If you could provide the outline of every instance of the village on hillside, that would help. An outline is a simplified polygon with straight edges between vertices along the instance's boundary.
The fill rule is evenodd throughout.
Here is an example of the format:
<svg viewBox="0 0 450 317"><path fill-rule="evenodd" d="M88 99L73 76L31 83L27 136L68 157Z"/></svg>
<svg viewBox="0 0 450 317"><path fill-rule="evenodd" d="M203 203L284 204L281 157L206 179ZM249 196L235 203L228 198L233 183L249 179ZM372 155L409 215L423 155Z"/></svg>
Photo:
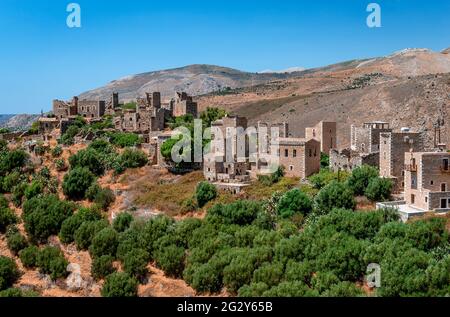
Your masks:
<svg viewBox="0 0 450 317"><path fill-rule="evenodd" d="M193 296L197 295L246 296L393 296L421 293L432 296L446 294L448 285L446 280L433 281L429 275L445 271L445 258L429 264L430 269L423 271L425 287L414 288L389 276L380 290L364 277L367 265L379 261L394 266L395 253L384 259L368 246L380 243L400 243L392 237L405 239L405 248L414 248L409 243L421 243L420 252L448 252L448 217L450 209L450 152L440 137L445 133L444 118L438 120L432 133L433 147L426 146L424 133L413 127L391 128L388 118L352 125L349 148L340 148L337 133L340 123L323 120L310 127L304 127L304 137L293 135L287 122L259 122L251 127L246 118L212 106L201 112L194 98L183 91L164 102L159 92L153 92L123 104L118 93L113 93L110 100L86 100L75 97L70 101L53 100L53 111L40 117L27 132L2 131L0 135L1 148L0 181L1 186L0 253L16 259L13 264L4 263L12 276L2 284L6 296ZM202 134L200 161L194 159L194 133ZM188 130L186 152L174 149L182 139L178 128ZM331 236L320 229L334 223ZM436 235L433 241L425 239L430 229ZM326 252L310 249L319 244ZM344 251L339 255L333 254L339 247ZM348 263L339 268L334 261ZM184 159L175 161L174 153ZM194 124L200 118L200 128Z"/></svg>

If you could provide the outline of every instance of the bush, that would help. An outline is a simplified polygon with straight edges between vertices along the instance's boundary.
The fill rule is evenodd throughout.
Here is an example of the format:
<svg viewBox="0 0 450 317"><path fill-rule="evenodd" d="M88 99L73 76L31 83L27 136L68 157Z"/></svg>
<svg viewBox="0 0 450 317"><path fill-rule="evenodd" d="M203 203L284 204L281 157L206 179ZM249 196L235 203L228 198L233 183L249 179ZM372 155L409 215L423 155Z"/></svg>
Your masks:
<svg viewBox="0 0 450 317"><path fill-rule="evenodd" d="M68 263L60 249L56 247L47 246L41 250L38 254L37 261L37 265L39 268L41 273L50 275L51 279L55 280L59 278L65 277L67 274L67 270Z"/></svg>
<svg viewBox="0 0 450 317"><path fill-rule="evenodd" d="M196 190L196 199L199 207L201 208L207 204L205 203L207 203L217 197L217 191L216 187L208 182L204 181L198 184Z"/></svg>
<svg viewBox="0 0 450 317"><path fill-rule="evenodd" d="M386 178L381 178L377 177L371 179L365 191L365 196L370 200L374 202L383 201L385 201L390 198L391 193L393 186L393 182L390 180Z"/></svg>
<svg viewBox="0 0 450 317"><path fill-rule="evenodd" d="M22 176L18 171L15 171L10 173L5 177L4 177L2 186L3 190L3 191L8 193L12 191L12 190L17 184L21 182Z"/></svg>
<svg viewBox="0 0 450 317"><path fill-rule="evenodd" d="M103 229L96 234L92 240L91 247L90 245L89 250L90 254L94 257L99 257L103 255L109 255L115 257L117 249L119 236L117 232L113 229L109 227Z"/></svg>
<svg viewBox="0 0 450 317"><path fill-rule="evenodd" d="M322 152L321 155L320 161L321 169L324 169L329 167L330 163L329 164L330 160L329 155Z"/></svg>
<svg viewBox="0 0 450 317"><path fill-rule="evenodd" d="M137 296L137 292L138 282L135 278L130 276L126 273L121 272L113 273L107 277L102 289L101 293L103 297L133 297Z"/></svg>
<svg viewBox="0 0 450 317"><path fill-rule="evenodd" d="M110 139L111 143L115 145L123 148L128 147L132 147L138 145L142 143L142 139L136 134L132 133L128 133L116 132L111 135Z"/></svg>
<svg viewBox="0 0 450 317"><path fill-rule="evenodd" d="M44 185L39 181L34 181L25 189L24 194L24 195L26 199L30 199L43 193L44 189Z"/></svg>
<svg viewBox="0 0 450 317"><path fill-rule="evenodd" d="M81 167L77 167L64 176L64 178L62 186L64 194L70 199L78 200L80 199L84 199L86 194L87 188L89 188L91 184L95 181L94 175L86 168Z"/></svg>
<svg viewBox="0 0 450 317"><path fill-rule="evenodd" d="M59 200L57 196L53 195L49 195L45 196L38 196L26 201L23 207L23 216L26 231L31 239L40 242L45 241L48 237L59 233L62 224L66 219L72 215L75 209L75 205L71 203Z"/></svg>
<svg viewBox="0 0 450 317"><path fill-rule="evenodd" d="M89 221L83 222L79 228L75 231L74 238L77 248L81 250L87 250L91 246L93 238L97 235L96 234L108 226L108 222L105 220L100 220L96 221Z"/></svg>
<svg viewBox="0 0 450 317"><path fill-rule="evenodd" d="M33 268L37 266L37 260L39 252L39 248L36 246L32 245L25 248L19 252L19 256L22 263L25 268Z"/></svg>
<svg viewBox="0 0 450 317"><path fill-rule="evenodd" d="M62 171L66 171L67 170L67 166L65 160L63 159L57 159L53 162L55 163L56 170L60 172Z"/></svg>
<svg viewBox="0 0 450 317"><path fill-rule="evenodd" d="M20 220L18 218L13 211L8 208L0 208L0 233L5 233L6 230L8 226L15 224Z"/></svg>
<svg viewBox="0 0 450 317"><path fill-rule="evenodd" d="M279 284L282 279L284 272L284 264L277 262L272 263L266 263L254 271L253 276L252 282L256 282L256 283L260 282L264 283L270 287Z"/></svg>
<svg viewBox="0 0 450 317"><path fill-rule="evenodd" d="M28 246L28 242L25 236L24 236L19 232L14 232L7 235L7 243L8 247L14 255L16 255L22 250Z"/></svg>
<svg viewBox="0 0 450 317"><path fill-rule="evenodd" d="M23 195L24 197L25 192L28 187L28 183L26 182L21 182L15 186L14 187L12 190L12 200L15 206L18 207L22 205Z"/></svg>
<svg viewBox="0 0 450 317"><path fill-rule="evenodd" d="M51 152L52 156L55 158L56 158L61 156L63 151L61 146L57 145L59 146L54 147Z"/></svg>
<svg viewBox="0 0 450 317"><path fill-rule="evenodd" d="M163 246L159 248L155 253L154 258L157 264L168 276L177 277L181 276L184 269L185 252L184 248L173 245Z"/></svg>
<svg viewBox="0 0 450 317"><path fill-rule="evenodd" d="M124 150L124 151L120 156L119 161L121 165L125 168L136 168L144 166L148 163L148 159L146 154L142 151L128 148Z"/></svg>
<svg viewBox="0 0 450 317"><path fill-rule="evenodd" d="M14 150L8 152L0 157L0 175L6 175L6 174L11 172L15 169L21 168L21 167L25 166L26 163L28 159L28 154L21 150Z"/></svg>
<svg viewBox="0 0 450 317"><path fill-rule="evenodd" d="M66 131L61 137L60 142L65 145L73 145L74 141L74 137L80 132L80 128L79 127L75 125L72 125L68 127Z"/></svg>
<svg viewBox="0 0 450 317"><path fill-rule="evenodd" d="M354 199L352 191L344 184L333 181L328 185L321 189L315 198L314 203L316 211L320 214L326 214L330 212L333 208L354 209L356 207L356 203Z"/></svg>
<svg viewBox="0 0 450 317"><path fill-rule="evenodd" d="M104 166L101 155L97 151L93 149L84 149L86 150L81 150L69 158L69 162L72 169L79 167L84 167L90 170L94 175L99 176L103 175L104 171Z"/></svg>
<svg viewBox="0 0 450 317"><path fill-rule="evenodd" d="M220 204L217 204L210 208L207 215L206 220L209 221L213 221L213 219L217 219L225 224L229 224L246 225L251 224L255 220L256 220L259 214L263 213L262 203L257 202L253 201L240 200L229 204L224 205Z"/></svg>
<svg viewBox="0 0 450 317"><path fill-rule="evenodd" d="M15 298L24 297L37 297L40 295L37 292L29 290L22 290L19 288L10 288L0 292L0 297L17 297Z"/></svg>
<svg viewBox="0 0 450 317"><path fill-rule="evenodd" d="M2 195L0 193L0 209L8 208L9 207L9 203L7 199Z"/></svg>
<svg viewBox="0 0 450 317"><path fill-rule="evenodd" d="M133 220L133 216L130 214L126 212L122 212L124 213L120 213L114 220L113 223L113 227L118 233L123 232L129 228L131 223Z"/></svg>
<svg viewBox="0 0 450 317"><path fill-rule="evenodd" d="M71 243L74 241L75 237L74 238L75 233L80 227L84 222L101 220L102 217L100 212L94 208L81 208L77 213L71 216L65 220L62 224L59 234L60 241L63 243Z"/></svg>
<svg viewBox="0 0 450 317"><path fill-rule="evenodd" d="M101 190L101 187L95 182L90 185L86 192L85 198L92 202L93 201L94 201L96 197Z"/></svg>
<svg viewBox="0 0 450 317"><path fill-rule="evenodd" d="M306 215L312 211L312 201L307 195L296 188L289 191L284 194L281 198L278 204L278 213L281 217L285 218L292 217L294 214L299 213L303 215Z"/></svg>
<svg viewBox="0 0 450 317"><path fill-rule="evenodd" d="M100 190L97 194L94 200L95 204L100 208L103 210L107 210L110 205L115 201L115 196L111 189L107 188Z"/></svg>
<svg viewBox="0 0 450 317"><path fill-rule="evenodd" d="M0 256L0 291L6 289L14 284L19 277L20 275L19 271L15 262L13 259L4 256Z"/></svg>
<svg viewBox="0 0 450 317"><path fill-rule="evenodd" d="M348 185L355 195L363 195L371 179L378 177L378 170L372 166L364 165L363 166L355 168L350 176L347 180Z"/></svg>
<svg viewBox="0 0 450 317"><path fill-rule="evenodd" d="M147 273L147 265L149 260L149 256L148 252L142 249L133 249L128 252L125 256L123 260L123 267L124 271L130 275L140 279L144 278Z"/></svg>
<svg viewBox="0 0 450 317"><path fill-rule="evenodd" d="M312 183L313 187L320 190L321 189L333 181L344 182L347 180L350 175L350 173L345 171L334 172L329 170L330 169L321 169L319 172L309 177L309 181Z"/></svg>
<svg viewBox="0 0 450 317"><path fill-rule="evenodd" d="M97 257L92 260L91 269L91 273L92 277L98 280L102 279L115 272L113 265L114 258L112 256L108 255L102 255L104 256Z"/></svg>
<svg viewBox="0 0 450 317"><path fill-rule="evenodd" d="M90 144L88 148L96 150L98 153L109 154L114 152L114 150L110 143L104 139L97 139L90 143Z"/></svg>

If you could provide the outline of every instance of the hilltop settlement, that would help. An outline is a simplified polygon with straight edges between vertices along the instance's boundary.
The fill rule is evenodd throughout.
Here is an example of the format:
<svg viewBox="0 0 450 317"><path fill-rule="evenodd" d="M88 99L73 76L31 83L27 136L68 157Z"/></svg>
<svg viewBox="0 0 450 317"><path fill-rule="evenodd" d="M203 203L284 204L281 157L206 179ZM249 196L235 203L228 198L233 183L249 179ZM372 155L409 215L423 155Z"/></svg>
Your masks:
<svg viewBox="0 0 450 317"><path fill-rule="evenodd" d="M388 117L351 126L349 147L339 147L338 132L341 123L324 118L312 125L291 130L287 122L258 121L253 127L247 118L213 105L200 112L196 98L178 91L173 98L162 100L160 92L150 92L124 103L115 91L108 100L88 100L75 97L70 101L54 100L51 112L40 116L28 132L1 131L0 165L0 295L5 296L189 296L201 295L242 296L444 296L450 293L448 214L450 210L450 153L448 145L441 143L446 118L439 119L433 131L424 131L412 126L393 129ZM365 278L369 263L379 263L383 271L383 281L380 288ZM197 134L201 135L200 151L194 140ZM303 130L302 138L295 133Z"/></svg>

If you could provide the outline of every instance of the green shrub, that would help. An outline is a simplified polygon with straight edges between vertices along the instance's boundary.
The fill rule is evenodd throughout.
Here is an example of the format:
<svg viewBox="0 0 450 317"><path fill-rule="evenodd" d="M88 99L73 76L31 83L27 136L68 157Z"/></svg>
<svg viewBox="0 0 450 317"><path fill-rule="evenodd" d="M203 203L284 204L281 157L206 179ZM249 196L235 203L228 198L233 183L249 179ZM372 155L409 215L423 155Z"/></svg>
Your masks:
<svg viewBox="0 0 450 317"><path fill-rule="evenodd" d="M196 190L196 194L195 194L198 205L201 208L207 204L210 201L216 198L217 196L217 191L216 187L208 182L204 181L199 183L198 184Z"/></svg>
<svg viewBox="0 0 450 317"><path fill-rule="evenodd" d="M53 162L55 163L56 170L60 172L62 171L66 171L67 170L67 166L65 160L63 159L57 159Z"/></svg>
<svg viewBox="0 0 450 317"><path fill-rule="evenodd" d="M252 201L240 200L227 205L217 204L213 206L213 207L209 209L206 219L207 221L211 221L216 218L224 223L229 224L246 225L250 224L257 219L258 215L263 212L262 204L258 202Z"/></svg>
<svg viewBox="0 0 450 317"><path fill-rule="evenodd" d="M139 279L144 278L147 273L147 265L149 260L149 256L148 252L142 249L133 249L128 252L125 256L123 260L123 268L126 273Z"/></svg>
<svg viewBox="0 0 450 317"><path fill-rule="evenodd" d="M253 276L252 282L260 283L259 282L264 283L270 287L279 284L283 277L284 271L284 264L277 262L272 263L266 263L264 264L254 271Z"/></svg>
<svg viewBox="0 0 450 317"><path fill-rule="evenodd" d="M31 240L44 242L48 237L59 233L62 224L66 219L72 215L75 209L75 205L71 203L59 200L57 196L53 195L48 195L44 196L38 196L26 201L23 206L23 213L22 217L24 220L25 228Z"/></svg>
<svg viewBox="0 0 450 317"><path fill-rule="evenodd" d="M285 218L292 217L294 214L299 213L303 215L306 215L312 211L312 202L310 198L303 192L296 188L289 191L284 194L281 198L278 204L278 212L281 217Z"/></svg>
<svg viewBox="0 0 450 317"><path fill-rule="evenodd" d="M8 288L14 284L19 277L20 275L19 271L16 264L14 260L10 258L4 256L0 256L0 291Z"/></svg>
<svg viewBox="0 0 450 317"><path fill-rule="evenodd" d="M2 195L0 193L0 209L4 209L9 207L9 203L7 199Z"/></svg>
<svg viewBox="0 0 450 317"><path fill-rule="evenodd" d="M241 287L238 291L238 296L241 297L261 297L267 291L268 291L269 287L268 285L262 282L256 283L253 282L249 285L245 285Z"/></svg>
<svg viewBox="0 0 450 317"><path fill-rule="evenodd" d="M89 149L93 149L97 151L99 153L107 154L115 152L112 146L109 142L104 139L97 139L95 140L89 144Z"/></svg>
<svg viewBox="0 0 450 317"><path fill-rule="evenodd" d="M350 175L350 173L345 171L334 172L329 170L330 169L321 169L319 172L309 177L309 181L312 183L313 187L320 190L321 189L333 181L344 182L347 180Z"/></svg>
<svg viewBox="0 0 450 317"><path fill-rule="evenodd" d="M7 245L8 247L14 255L16 255L22 250L28 246L28 242L25 236L24 236L19 232L14 232L10 234L7 234Z"/></svg>
<svg viewBox="0 0 450 317"><path fill-rule="evenodd" d="M44 189L44 185L39 181L34 181L25 189L24 194L24 195L26 199L30 199L43 193Z"/></svg>
<svg viewBox="0 0 450 317"><path fill-rule="evenodd" d="M54 158L60 157L61 156L63 151L61 146L58 145L56 146L52 149L51 153Z"/></svg>
<svg viewBox="0 0 450 317"><path fill-rule="evenodd" d="M37 260L39 252L39 248L36 246L32 245L25 248L19 252L19 256L22 263L25 268L33 268L37 266Z"/></svg>
<svg viewBox="0 0 450 317"><path fill-rule="evenodd" d="M144 166L148 163L148 159L146 154L143 152L139 150L127 148L124 151L120 156L119 160L121 165L125 168L136 168Z"/></svg>
<svg viewBox="0 0 450 317"><path fill-rule="evenodd" d="M97 206L103 210L107 210L111 204L115 201L115 196L111 189L107 188L100 190L95 197L94 201Z"/></svg>
<svg viewBox="0 0 450 317"><path fill-rule="evenodd" d="M2 187L4 192L10 193L17 184L21 182L22 176L18 171L14 171L10 173L3 178L3 183Z"/></svg>
<svg viewBox="0 0 450 317"><path fill-rule="evenodd" d="M270 186L278 182L284 175L284 171L283 167L279 166L276 171L272 173L269 175L258 175L258 181L265 186Z"/></svg>
<svg viewBox="0 0 450 317"><path fill-rule="evenodd" d="M72 124L72 125L69 126L65 132L61 137L60 142L65 145L73 145L74 143L74 137L80 132L80 128L77 126Z"/></svg>
<svg viewBox="0 0 450 317"><path fill-rule="evenodd" d="M137 296L137 292L138 282L135 278L130 276L126 273L121 272L117 272L109 275L106 279L102 289L101 293L103 297L133 297Z"/></svg>
<svg viewBox="0 0 450 317"><path fill-rule="evenodd" d="M315 198L314 203L316 211L320 214L325 214L329 213L332 209L336 208L353 209L356 207L356 203L354 199L352 191L344 184L339 182L333 181L319 191Z"/></svg>
<svg viewBox="0 0 450 317"><path fill-rule="evenodd" d="M81 208L77 213L71 216L65 220L62 224L61 229L59 233L59 237L62 243L71 243L74 241L75 237L74 238L75 233L80 227L84 222L91 221L101 220L102 218L100 211L95 208Z"/></svg>
<svg viewBox="0 0 450 317"><path fill-rule="evenodd" d="M39 268L41 273L50 275L51 279L55 280L63 277L67 276L67 270L68 262L65 258L61 250L57 247L47 246L41 250L38 254L37 261L37 265Z"/></svg>
<svg viewBox="0 0 450 317"><path fill-rule="evenodd" d="M97 233L92 240L91 247L90 245L89 250L90 254L94 257L99 257L103 255L109 255L115 257L117 249L119 236L117 232L113 229L108 226Z"/></svg>
<svg viewBox="0 0 450 317"><path fill-rule="evenodd" d="M91 246L94 236L99 232L108 226L108 222L105 220L99 220L97 221L87 221L83 222L79 228L75 231L74 238L77 248L81 250L87 250Z"/></svg>
<svg viewBox="0 0 450 317"><path fill-rule="evenodd" d="M106 255L102 255L104 256L97 257L92 260L91 269L91 273L92 277L98 280L102 279L115 272L113 265L114 258L112 256Z"/></svg>
<svg viewBox="0 0 450 317"><path fill-rule="evenodd" d="M78 200L80 199L84 199L86 194L87 188L89 188L91 184L95 181L94 175L86 168L80 167L76 167L78 168L73 169L67 174L64 177L62 188L65 195L70 199Z"/></svg>
<svg viewBox="0 0 450 317"><path fill-rule="evenodd" d="M378 170L372 166L364 165L363 166L355 168L350 176L347 180L348 185L355 195L363 195L371 179L378 177Z"/></svg>
<svg viewBox="0 0 450 317"><path fill-rule="evenodd" d="M36 292L31 290L22 290L19 288L9 288L5 290L0 292L0 297L38 297L39 295L40 294Z"/></svg>
<svg viewBox="0 0 450 317"><path fill-rule="evenodd" d="M321 169L324 169L329 167L330 165L330 160L329 155L322 152L321 155L320 161Z"/></svg>
<svg viewBox="0 0 450 317"><path fill-rule="evenodd" d="M5 233L6 230L8 226L15 224L19 221L18 217L16 215L11 209L7 208L0 208L0 233Z"/></svg>
<svg viewBox="0 0 450 317"><path fill-rule="evenodd" d="M311 297L318 296L317 292L311 289L305 284L299 281L285 281L273 287L267 291L263 293L263 297Z"/></svg>
<svg viewBox="0 0 450 317"><path fill-rule="evenodd" d="M101 155L97 151L93 149L84 149L86 150L81 150L69 158L69 162L72 169L79 167L86 168L94 174L94 175L99 176L103 175L104 171L104 166Z"/></svg>
<svg viewBox="0 0 450 317"><path fill-rule="evenodd" d="M132 133L128 133L116 132L111 135L110 139L111 143L115 145L123 148L128 147L132 147L138 145L142 143L142 139L136 134Z"/></svg>
<svg viewBox="0 0 450 317"><path fill-rule="evenodd" d="M169 276L176 277L180 277L184 269L185 252L184 248L173 245L165 246L157 249L154 255L154 258L158 266Z"/></svg>
<svg viewBox="0 0 450 317"><path fill-rule="evenodd" d="M20 207L22 205L22 201L26 190L28 187L28 186L27 182L21 182L15 186L14 187L12 190L12 200L14 204L16 207Z"/></svg>
<svg viewBox="0 0 450 317"><path fill-rule="evenodd" d="M113 222L113 227L118 233L123 232L129 228L133 220L133 216L130 214L126 212L124 212L117 215Z"/></svg>
<svg viewBox="0 0 450 317"><path fill-rule="evenodd" d="M24 167L29 157L27 153L21 150L12 150L14 151L9 151L5 154L0 156L0 175L4 175L11 172L15 169L21 168Z"/></svg>
<svg viewBox="0 0 450 317"><path fill-rule="evenodd" d="M390 198L393 186L393 182L389 179L376 177L371 179L365 191L365 196L370 200L375 202L380 201L385 201Z"/></svg>
<svg viewBox="0 0 450 317"><path fill-rule="evenodd" d="M101 190L101 187L97 184L99 183L93 182L89 187L86 192L85 198L92 202L93 201L94 201L97 195Z"/></svg>

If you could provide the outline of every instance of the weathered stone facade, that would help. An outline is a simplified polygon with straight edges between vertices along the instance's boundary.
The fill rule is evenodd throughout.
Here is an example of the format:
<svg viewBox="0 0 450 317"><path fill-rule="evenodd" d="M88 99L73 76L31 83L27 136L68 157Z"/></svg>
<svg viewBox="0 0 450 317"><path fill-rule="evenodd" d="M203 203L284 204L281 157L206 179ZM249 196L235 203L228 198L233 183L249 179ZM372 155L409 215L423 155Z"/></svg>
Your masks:
<svg viewBox="0 0 450 317"><path fill-rule="evenodd" d="M347 148L340 151L335 149L330 150L330 168L335 172L342 170L351 172L355 168L364 165L369 165L375 167L379 167L379 152L369 153L360 153Z"/></svg>
<svg viewBox="0 0 450 317"><path fill-rule="evenodd" d="M185 115L190 114L195 118L197 118L198 114L198 107L197 103L193 101L192 97L190 96L185 92L177 92L175 98L171 100L169 108L173 110L172 115L175 117L177 117Z"/></svg>
<svg viewBox="0 0 450 317"><path fill-rule="evenodd" d="M385 132L393 132L388 123L379 121L364 123L362 127L357 127L354 125L351 126L351 150L361 153L373 153L379 151L380 137L380 133Z"/></svg>
<svg viewBox="0 0 450 317"><path fill-rule="evenodd" d="M117 113L114 119L114 123L116 130L140 133L148 133L152 131L160 131L164 129L165 117L165 109L161 108L160 95L159 91L152 94L147 93L145 98L138 98L136 104L136 109L126 109L119 113Z"/></svg>
<svg viewBox="0 0 450 317"><path fill-rule="evenodd" d="M263 122L258 122L256 127L247 127L247 119L240 117L226 117L213 123L211 128L213 136L211 143L211 152L204 155L204 177L211 182L228 183L243 183L256 178L261 174L266 174L276 158L278 165L283 166L287 177L297 177L304 179L320 170L320 142L314 139L296 138L288 137L289 131L287 123L270 124ZM214 137L214 131L218 131L225 137L224 141ZM233 129L242 128L242 135L237 135ZM246 142L238 142L240 137ZM251 144L255 139L259 142Z"/></svg>
<svg viewBox="0 0 450 317"><path fill-rule="evenodd" d="M106 105L105 101L97 100L96 101L90 100L81 100L77 97L73 97L72 101L68 102L63 101L59 100L53 100L53 113L58 120L66 119L75 116L79 116L83 117L87 119L100 119L105 113L106 109Z"/></svg>
<svg viewBox="0 0 450 317"><path fill-rule="evenodd" d="M335 122L320 121L316 126L312 127L307 127L305 130L305 139L314 139L320 142L321 146L321 152L329 154L330 150L337 148L337 123Z"/></svg>
<svg viewBox="0 0 450 317"><path fill-rule="evenodd" d="M314 139L309 140L301 138L279 138L279 164L284 167L285 176L290 177L299 177L300 179L304 179L313 174L319 172L320 168L320 142Z"/></svg>
<svg viewBox="0 0 450 317"><path fill-rule="evenodd" d="M446 152L411 152L404 155L405 177L405 200L407 204L415 208L427 211L450 211L450 153Z"/></svg>
<svg viewBox="0 0 450 317"><path fill-rule="evenodd" d="M420 152L424 151L424 147L421 133L402 131L404 132L384 132L380 134L380 176L383 177L392 179L394 183L394 192L397 193L404 191L404 154L410 152Z"/></svg>

